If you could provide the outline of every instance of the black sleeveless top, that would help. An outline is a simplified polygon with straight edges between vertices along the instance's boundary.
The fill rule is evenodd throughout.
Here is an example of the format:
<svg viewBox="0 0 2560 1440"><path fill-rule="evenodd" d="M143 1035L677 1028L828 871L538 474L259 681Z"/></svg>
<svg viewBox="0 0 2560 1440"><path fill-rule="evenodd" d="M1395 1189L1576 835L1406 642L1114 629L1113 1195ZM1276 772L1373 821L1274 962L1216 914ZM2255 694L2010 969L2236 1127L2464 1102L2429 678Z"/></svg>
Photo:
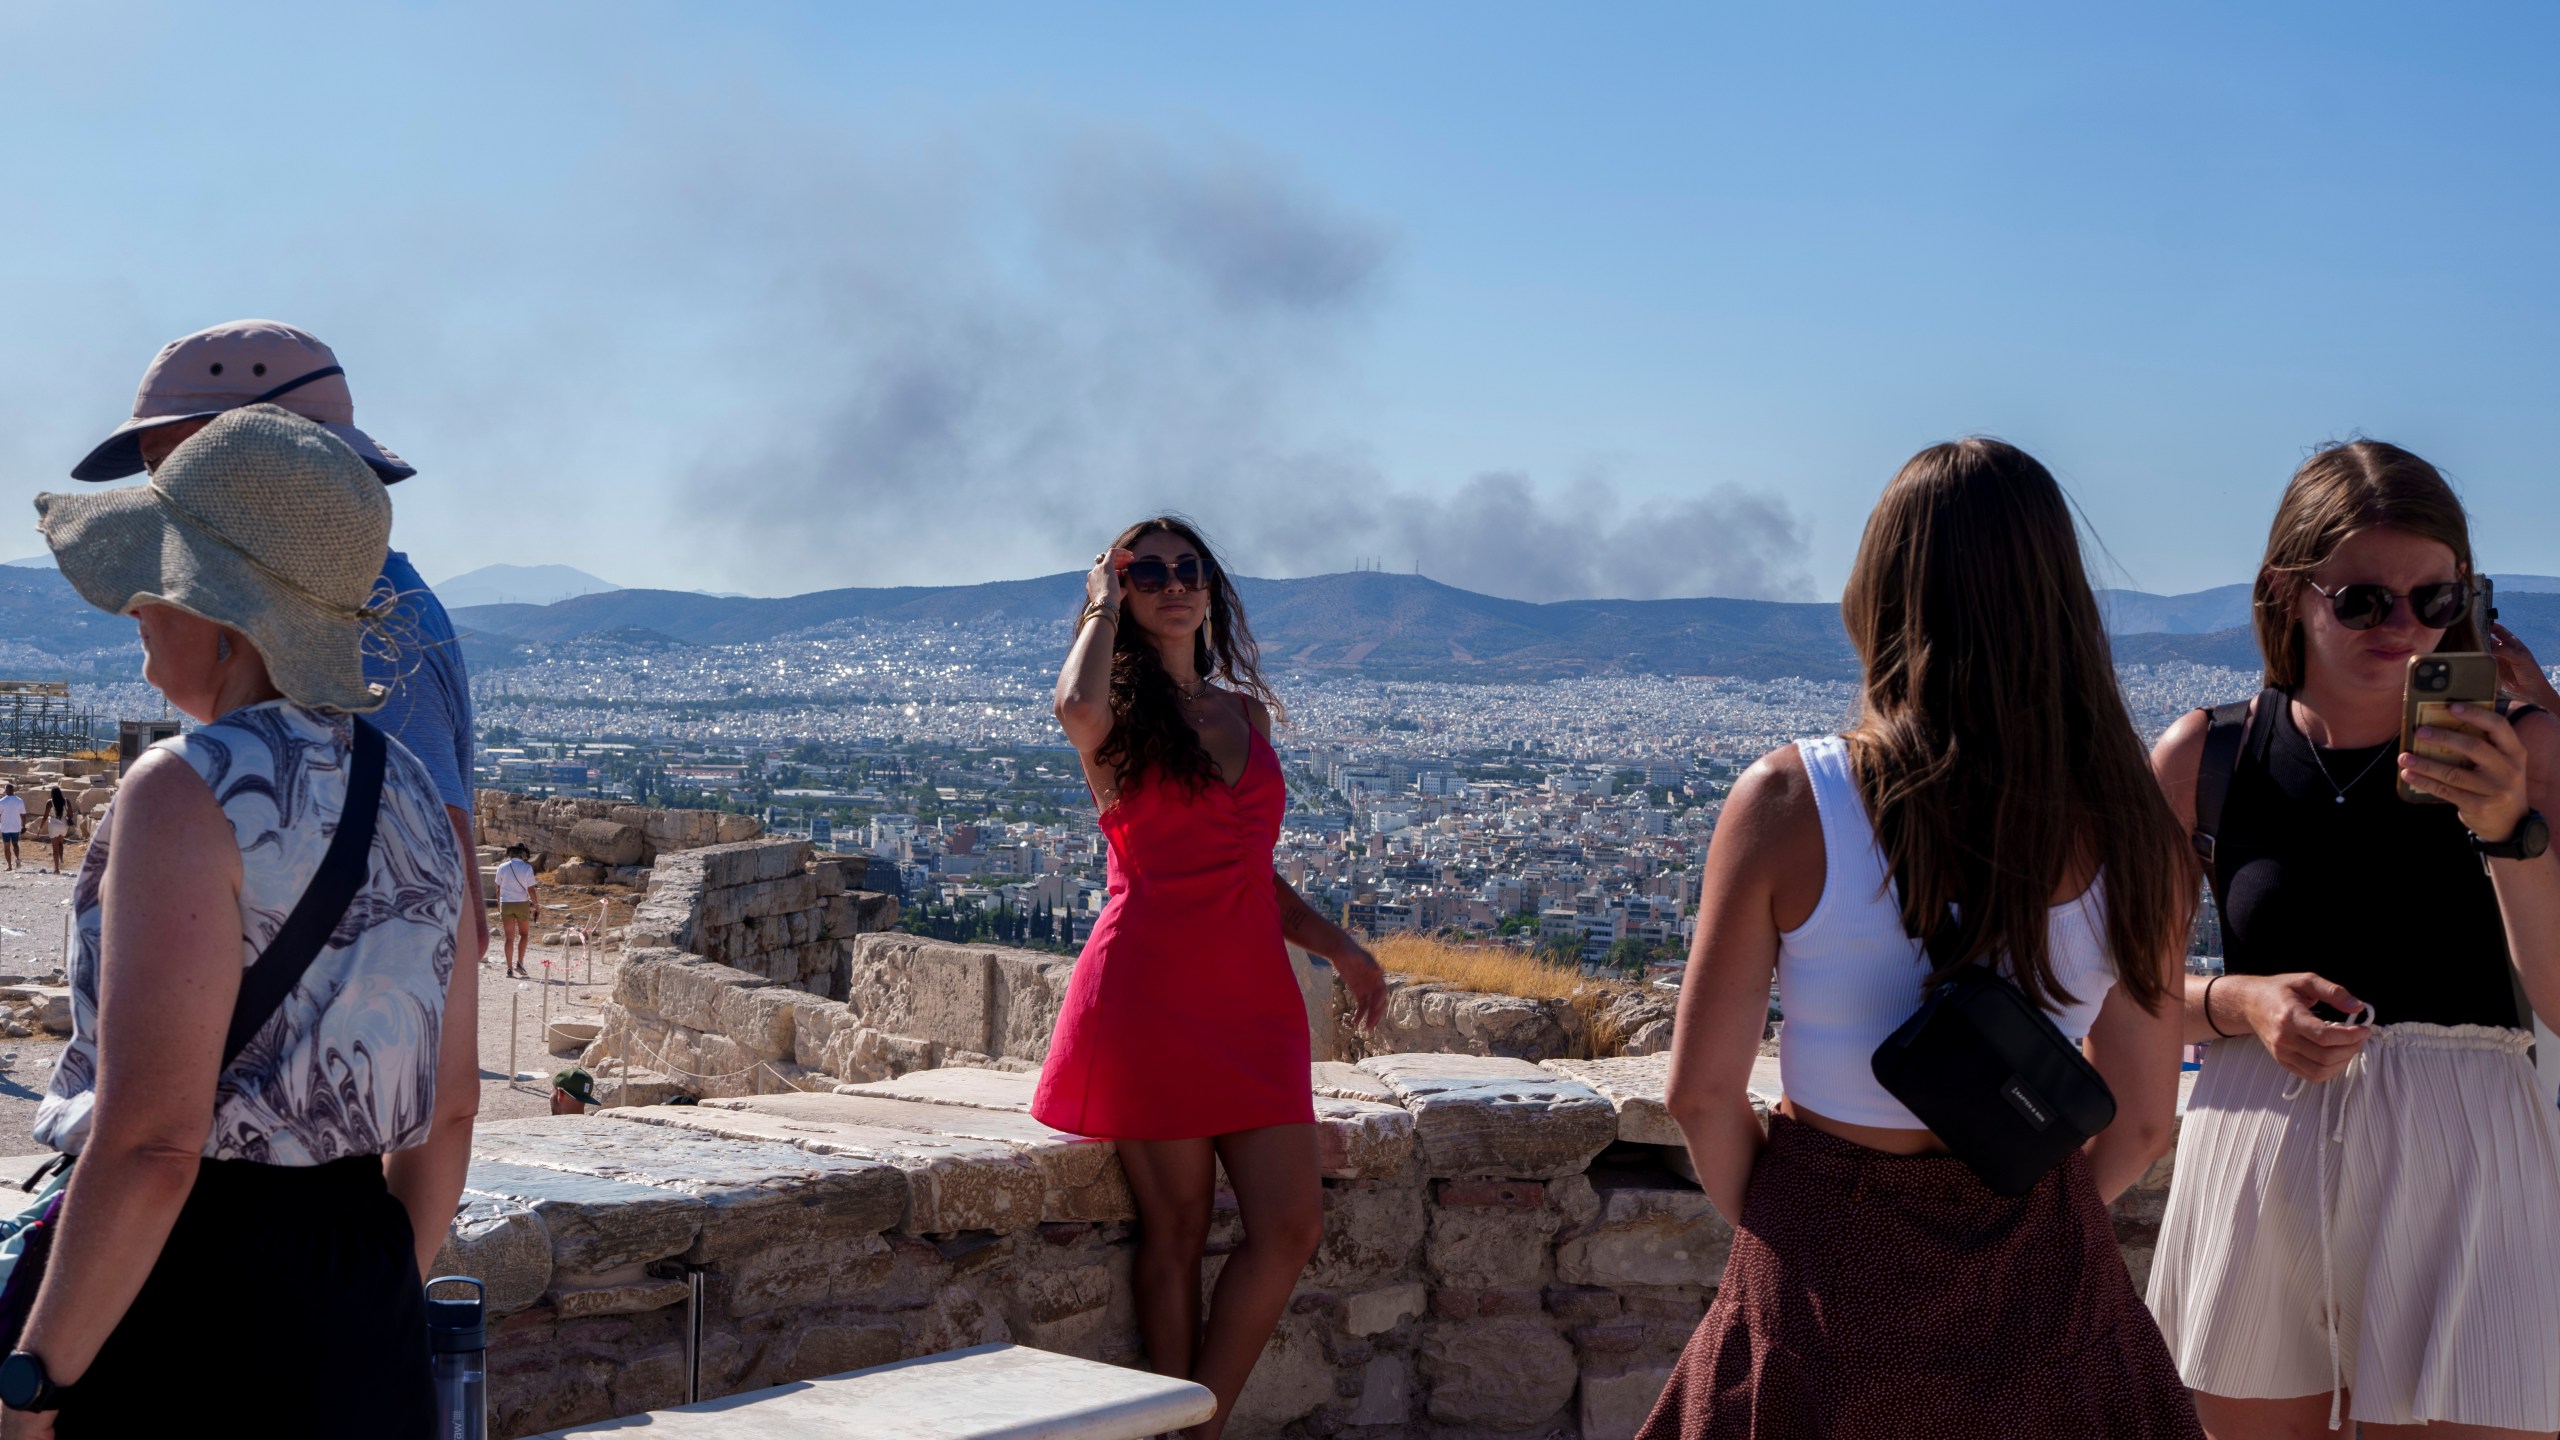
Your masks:
<svg viewBox="0 0 2560 1440"><path fill-rule="evenodd" d="M2378 746L2317 751L2295 724L2280 692L2268 691L2260 699L2261 719L2237 758L2216 843L2215 868L2228 973L2262 975L2309 971L2341 985L2376 1010L2378 1024L2412 1021L2516 1027L2520 1024L2504 931L2493 886L2453 806L2405 803L2396 796L2396 737Z"/></svg>

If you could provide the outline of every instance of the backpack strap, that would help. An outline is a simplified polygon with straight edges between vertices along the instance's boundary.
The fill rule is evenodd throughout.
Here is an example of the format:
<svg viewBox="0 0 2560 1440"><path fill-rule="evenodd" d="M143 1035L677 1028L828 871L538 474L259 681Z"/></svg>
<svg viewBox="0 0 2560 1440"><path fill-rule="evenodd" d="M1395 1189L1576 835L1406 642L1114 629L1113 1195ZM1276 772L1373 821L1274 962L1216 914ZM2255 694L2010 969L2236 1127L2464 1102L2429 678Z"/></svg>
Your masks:
<svg viewBox="0 0 2560 1440"><path fill-rule="evenodd" d="M359 716L348 716L354 729L347 797L334 834L320 864L299 901L254 964L245 972L226 1036L221 1068L227 1070L280 1008L329 941L367 877L386 763L386 740L381 731Z"/></svg>
<svg viewBox="0 0 2560 1440"><path fill-rule="evenodd" d="M2191 843L2209 875L2213 869L2221 817L2246 733L2252 701L2232 702L2204 710L2207 720L2203 749L2195 781L2194 810Z"/></svg>

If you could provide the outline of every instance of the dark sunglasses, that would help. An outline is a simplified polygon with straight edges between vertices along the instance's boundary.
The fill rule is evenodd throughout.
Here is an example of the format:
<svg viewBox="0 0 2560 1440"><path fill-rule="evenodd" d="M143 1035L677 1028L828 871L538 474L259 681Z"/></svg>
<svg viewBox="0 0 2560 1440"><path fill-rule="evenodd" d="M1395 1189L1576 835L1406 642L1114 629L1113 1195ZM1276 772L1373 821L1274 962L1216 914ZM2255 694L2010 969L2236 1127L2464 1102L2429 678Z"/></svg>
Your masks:
<svg viewBox="0 0 2560 1440"><path fill-rule="evenodd" d="M1170 563L1160 557L1144 556L1132 560L1122 571L1123 582L1135 593L1154 594L1162 592L1171 583L1178 583L1186 589L1196 591L1204 586L1204 565L1196 555L1185 555Z"/></svg>
<svg viewBox="0 0 2560 1440"><path fill-rule="evenodd" d="M2383 585L2367 583L2348 584L2332 591L2306 579L2306 583L2328 600L2334 617L2346 630L2363 631L2385 624L2399 601L2406 600L2420 627L2440 630L2449 628L2461 619L2470 603L2470 587L2464 581L2444 582L2419 586L2404 595L2391 593Z"/></svg>

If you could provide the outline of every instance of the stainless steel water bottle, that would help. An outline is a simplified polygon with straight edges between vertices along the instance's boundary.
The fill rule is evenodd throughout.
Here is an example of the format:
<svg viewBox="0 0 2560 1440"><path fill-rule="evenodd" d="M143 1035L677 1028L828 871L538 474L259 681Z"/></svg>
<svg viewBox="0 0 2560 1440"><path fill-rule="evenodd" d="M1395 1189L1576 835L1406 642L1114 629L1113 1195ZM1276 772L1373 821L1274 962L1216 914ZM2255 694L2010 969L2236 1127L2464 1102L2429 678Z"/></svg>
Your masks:
<svg viewBox="0 0 2560 1440"><path fill-rule="evenodd" d="M477 1278L445 1275L428 1281L427 1315L436 1411L436 1440L487 1440L485 1288ZM436 1299L436 1286L467 1285L473 1292L469 1299Z"/></svg>

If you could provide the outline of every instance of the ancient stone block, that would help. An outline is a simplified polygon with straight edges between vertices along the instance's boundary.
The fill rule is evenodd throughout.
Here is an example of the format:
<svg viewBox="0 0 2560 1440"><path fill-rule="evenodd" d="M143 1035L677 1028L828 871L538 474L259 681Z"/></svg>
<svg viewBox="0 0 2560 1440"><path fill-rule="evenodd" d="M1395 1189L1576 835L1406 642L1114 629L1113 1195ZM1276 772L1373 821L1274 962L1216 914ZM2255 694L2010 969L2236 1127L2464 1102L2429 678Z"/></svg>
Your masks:
<svg viewBox="0 0 2560 1440"><path fill-rule="evenodd" d="M1341 1022L1349 992L1338 992L1334 1036L1338 1053L1346 1057L1404 1053L1445 1053L1538 1060L1572 1053L1577 1047L1580 1017L1560 1002L1467 991L1436 982L1416 982L1390 976L1390 1000L1375 1031L1360 1032Z"/></svg>
<svg viewBox="0 0 2560 1440"><path fill-rule="evenodd" d="M788 1369L792 1376L817 1377L865 1369L905 1358L903 1331L894 1324L826 1325L813 1327L799 1334Z"/></svg>
<svg viewBox="0 0 2560 1440"><path fill-rule="evenodd" d="M755 1056L772 1059L786 1059L794 1057L797 1019L804 1009L826 1004L802 991L778 987L765 988L723 987L713 1002L719 1030Z"/></svg>
<svg viewBox="0 0 2560 1440"><path fill-rule="evenodd" d="M512 1314L533 1304L550 1286L553 1250L546 1226L532 1208L520 1201L465 1193L434 1262L434 1275L465 1274L481 1280L490 1317Z"/></svg>
<svg viewBox="0 0 2560 1440"><path fill-rule="evenodd" d="M788 1307L867 1299L889 1278L894 1266L893 1246L877 1234L764 1246L731 1258L719 1267L720 1306L728 1316L756 1315Z"/></svg>
<svg viewBox="0 0 2560 1440"><path fill-rule="evenodd" d="M1392 1055L1364 1059L1360 1067L1383 1082L1415 1118L1418 1152L1425 1172L1433 1177L1492 1176L1532 1178L1579 1173L1616 1135L1616 1110L1588 1086L1514 1059L1460 1055Z"/></svg>
<svg viewBox="0 0 2560 1440"><path fill-rule="evenodd" d="M977 1069L924 1071L881 1082L841 1087L838 1093L873 1095L938 1104L1028 1113L1037 1084L1036 1074Z"/></svg>
<svg viewBox="0 0 2560 1440"><path fill-rule="evenodd" d="M1618 1114L1618 1140L1634 1143L1685 1146L1685 1138L1663 1103L1671 1067L1668 1053L1586 1060L1556 1059L1545 1061L1542 1068L1586 1084L1612 1103Z"/></svg>
<svg viewBox="0 0 2560 1440"><path fill-rule="evenodd" d="M1427 1230L1423 1192L1417 1184L1373 1181L1329 1182L1324 1187L1324 1226L1322 1239L1304 1279L1307 1285L1328 1290L1365 1290L1389 1282L1410 1278Z"/></svg>
<svg viewBox="0 0 2560 1440"><path fill-rule="evenodd" d="M1396 1174L1412 1159L1415 1149L1413 1117L1399 1106L1365 1101L1323 1097L1315 1100L1322 1173L1332 1179L1382 1178Z"/></svg>
<svg viewBox="0 0 2560 1440"><path fill-rule="evenodd" d="M1571 1347L1544 1322L1523 1318L1432 1324L1420 1348L1420 1371L1428 1390L1427 1413L1432 1419L1452 1424L1524 1429L1557 1413L1572 1398L1579 1375Z"/></svg>
<svg viewBox="0 0 2560 1440"><path fill-rule="evenodd" d="M569 839L573 852L600 866L638 865L647 854L647 840L640 828L606 819L587 819L576 822L569 831Z"/></svg>
<svg viewBox="0 0 2560 1440"><path fill-rule="evenodd" d="M699 1107L649 1107L603 1111L593 1117L546 1117L485 1123L475 1131L476 1157L625 1181L692 1198L694 1238L686 1257L698 1263L723 1260L776 1245L872 1233L897 1225L908 1207L905 1173L881 1161L817 1153L783 1144L724 1139L658 1125L623 1123L628 1117L679 1113ZM560 1227L552 1224L557 1269L602 1270L611 1266L564 1264L557 1257Z"/></svg>
<svg viewBox="0 0 2560 1440"><path fill-rule="evenodd" d="M1345 1423L1356 1426L1397 1427L1398 1434L1411 1422L1413 1385L1404 1360L1396 1356L1379 1356L1369 1361L1360 1372L1360 1392L1356 1404L1344 1417Z"/></svg>
<svg viewBox="0 0 2560 1440"><path fill-rule="evenodd" d="M828 1069L826 1049L839 1032L858 1023L850 1009L840 1002L824 1001L803 1006L794 1015L793 1059L803 1065Z"/></svg>
<svg viewBox="0 0 2560 1440"><path fill-rule="evenodd" d="M1666 1387L1673 1365L1668 1360L1634 1362L1585 1370L1580 1378L1579 1415L1581 1440L1632 1440Z"/></svg>
<svg viewBox="0 0 2560 1440"><path fill-rule="evenodd" d="M693 1245L709 1206L692 1196L643 1185L529 1164L511 1163L489 1155L487 1140L504 1125L524 1122L483 1122L475 1132L475 1153L465 1183L466 1199L484 1196L531 1210L549 1240L551 1270L576 1274L601 1273L681 1254Z"/></svg>
<svg viewBox="0 0 2560 1440"><path fill-rule="evenodd" d="M1394 1093L1382 1082L1354 1064L1335 1061L1316 1061L1311 1066L1311 1086L1317 1096L1337 1099L1367 1101L1380 1104L1396 1104Z"/></svg>
<svg viewBox="0 0 2560 1440"><path fill-rule="evenodd" d="M1441 1285L1474 1290L1531 1289L1544 1285L1548 1277L1550 1243L1562 1220L1554 1210L1541 1206L1474 1205L1457 1207L1435 1206L1429 1211L1429 1235L1424 1256L1431 1276Z"/></svg>
<svg viewBox="0 0 2560 1440"><path fill-rule="evenodd" d="M1319 1324L1310 1317L1292 1316L1283 1317L1236 1402L1227 1432L1240 1440L1277 1436L1283 1426L1338 1398L1333 1364L1327 1354Z"/></svg>
<svg viewBox="0 0 2560 1440"><path fill-rule="evenodd" d="M720 1102L722 1106L749 1109L791 1120L879 1127L916 1133L1001 1142L1027 1156L1039 1169L1044 1185L1040 1219L1047 1222L1121 1220L1135 1217L1134 1206L1111 1143L1055 1130L1023 1113L934 1104L873 1094L840 1093L824 1095L793 1095Z"/></svg>
<svg viewBox="0 0 2560 1440"><path fill-rule="evenodd" d="M1390 1330L1407 1319L1419 1316L1428 1309L1428 1300L1424 1286L1417 1282L1406 1282L1344 1297L1343 1328L1355 1336L1369 1336Z"/></svg>
<svg viewBox="0 0 2560 1440"><path fill-rule="evenodd" d="M709 888L703 895L699 912L701 923L714 927L733 925L744 919L778 916L816 908L819 898L815 880L806 874L791 874L771 878Z"/></svg>
<svg viewBox="0 0 2560 1440"><path fill-rule="evenodd" d="M676 1279L641 1278L612 1283L566 1287L551 1291L550 1300L561 1320L603 1315L641 1313L684 1304L690 1295L689 1282Z"/></svg>
<svg viewBox="0 0 2560 1440"><path fill-rule="evenodd" d="M827 1155L891 1165L906 1178L908 1205L892 1223L910 1234L935 1234L966 1230L1004 1231L1025 1228L1039 1221L1044 1194L1041 1172L1025 1153L1000 1142L785 1116L757 1110L700 1106L660 1107L611 1112L607 1116L742 1140L775 1142Z"/></svg>
<svg viewBox="0 0 2560 1440"><path fill-rule="evenodd" d="M1074 960L1023 951L1001 950L994 952L987 1053L1036 1062L1043 1061L1073 975Z"/></svg>
<svg viewBox="0 0 2560 1440"><path fill-rule="evenodd" d="M1713 1286L1719 1282L1730 1247L1733 1232L1701 1191L1678 1186L1607 1185L1600 1188L1601 1211L1596 1221L1556 1249L1557 1277L1566 1284L1610 1286Z"/></svg>
<svg viewBox="0 0 2560 1440"><path fill-rule="evenodd" d="M722 1029L719 1006L727 987L760 987L770 982L762 978L728 966L709 962L666 964L656 970L657 1013L673 1023L706 1033Z"/></svg>

